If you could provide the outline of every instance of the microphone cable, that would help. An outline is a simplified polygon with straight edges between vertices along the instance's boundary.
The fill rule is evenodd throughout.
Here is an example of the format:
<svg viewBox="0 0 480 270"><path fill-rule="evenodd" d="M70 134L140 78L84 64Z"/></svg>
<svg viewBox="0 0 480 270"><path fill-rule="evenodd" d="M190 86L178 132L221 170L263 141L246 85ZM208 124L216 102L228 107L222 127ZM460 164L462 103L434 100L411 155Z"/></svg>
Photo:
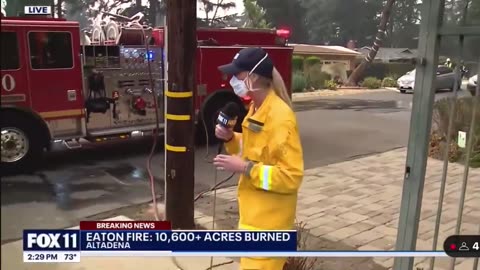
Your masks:
<svg viewBox="0 0 480 270"><path fill-rule="evenodd" d="M218 170L214 167L214 183L213 187L209 190L202 192L195 197L194 202L201 198L205 194L209 192L213 192L212 213L212 230L216 229L215 228L216 216L216 212L217 190L222 184L230 180L236 173L233 173L228 177L218 183L217 184L218 178ZM201 119L205 133L206 145L206 154L203 159L208 163L213 164L213 160L211 161L208 160L209 152L209 136L205 119L205 107L203 103L200 111L201 113ZM213 260L213 255L210 259L210 266L205 270L210 270L217 267L228 264L233 263L233 261L228 261L224 263L214 265ZM217 153L217 155L221 153L222 149L222 141L220 141Z"/></svg>
<svg viewBox="0 0 480 270"><path fill-rule="evenodd" d="M201 198L207 193L214 191L227 182L235 176L235 173L233 173L224 179L217 183L217 177L218 171L216 170L215 169L214 184L209 190L206 190L200 193L195 197L194 201L196 201ZM207 126L205 120L204 108L203 105L201 111L200 109L201 115L201 120L202 122L206 140L206 153L204 157L204 161L210 164L213 164L213 160L209 159L210 152L209 147L210 147L209 140L209 135L207 130ZM220 154L222 149L223 148L219 147L219 152L218 150L217 154Z"/></svg>
<svg viewBox="0 0 480 270"><path fill-rule="evenodd" d="M155 179L152 172L151 167L152 160L158 143L158 138L160 126L159 125L159 116L160 110L158 104L158 97L156 93L153 78L150 61L149 40L146 35L143 27L139 22L135 21L133 23L139 26L144 37L147 53L147 66L149 78L149 83L151 87L152 94L154 101L154 107L156 119L156 127L153 134L153 141L151 150L147 160L147 172L149 176L151 193L155 220L160 222L160 216L157 202L157 198L155 188ZM217 183L218 177L218 172L215 168L214 177L214 185L208 190L201 192L194 198L194 202L202 198L204 194L213 191L213 216L212 229L214 229L216 217L216 191L219 189L221 185L229 181L236 174L234 173ZM208 163L212 164L214 162L208 160L209 152L209 137L206 123L205 120L204 107L202 104L201 114L201 118L205 133L206 141L206 153L204 160ZM232 263L234 261L229 261L217 264L213 264L213 257L211 257L210 266L205 270L210 270L217 267ZM184 270L177 261L175 257L172 257L172 263L180 270ZM221 153L221 148L219 146L219 154Z"/></svg>

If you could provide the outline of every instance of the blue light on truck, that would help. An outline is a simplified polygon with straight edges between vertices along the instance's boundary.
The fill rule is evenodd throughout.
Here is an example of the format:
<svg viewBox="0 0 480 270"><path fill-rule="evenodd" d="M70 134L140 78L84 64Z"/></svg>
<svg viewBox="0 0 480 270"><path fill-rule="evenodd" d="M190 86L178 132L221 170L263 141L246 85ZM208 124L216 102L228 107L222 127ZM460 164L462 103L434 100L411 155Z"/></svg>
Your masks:
<svg viewBox="0 0 480 270"><path fill-rule="evenodd" d="M145 54L145 58L148 60L153 60L155 57L155 53L154 55L153 51L149 51L149 52Z"/></svg>

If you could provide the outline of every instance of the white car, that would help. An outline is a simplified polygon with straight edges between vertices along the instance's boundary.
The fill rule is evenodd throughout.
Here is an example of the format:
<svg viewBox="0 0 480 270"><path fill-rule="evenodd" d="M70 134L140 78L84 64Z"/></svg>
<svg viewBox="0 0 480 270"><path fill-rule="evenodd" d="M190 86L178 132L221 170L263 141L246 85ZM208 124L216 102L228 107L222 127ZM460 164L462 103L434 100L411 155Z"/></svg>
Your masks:
<svg viewBox="0 0 480 270"><path fill-rule="evenodd" d="M473 76L469 79L467 84L467 88L473 96L475 95L478 79L478 75L474 75L476 76Z"/></svg>
<svg viewBox="0 0 480 270"><path fill-rule="evenodd" d="M415 77L415 71L417 70L413 70L406 73L406 74L400 77L397 81L398 89L403 93L405 93L407 89L408 90L412 90L414 89Z"/></svg>
<svg viewBox="0 0 480 270"><path fill-rule="evenodd" d="M453 91L455 83L455 74L452 69L445 66L438 66L437 71L437 75L435 85L436 90L443 89L449 89ZM408 72L397 80L398 89L399 89L401 93L405 93L408 90L413 90L415 82L415 70L411 70L413 71ZM459 83L461 86L461 82L459 79Z"/></svg>

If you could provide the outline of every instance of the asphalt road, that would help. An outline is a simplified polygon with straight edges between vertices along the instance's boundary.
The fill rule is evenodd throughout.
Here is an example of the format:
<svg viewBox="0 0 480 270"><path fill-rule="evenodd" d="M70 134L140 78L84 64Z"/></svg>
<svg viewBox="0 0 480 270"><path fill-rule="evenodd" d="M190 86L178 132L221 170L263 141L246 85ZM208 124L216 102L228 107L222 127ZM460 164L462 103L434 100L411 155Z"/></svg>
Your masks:
<svg viewBox="0 0 480 270"><path fill-rule="evenodd" d="M73 225L80 219L106 211L148 201L151 197L146 162L151 146L151 139L118 143L67 151L57 151L48 155L44 161L45 167L32 175L20 175L3 177L1 182L2 230L2 240L19 237L23 228L59 228ZM305 165L307 169L401 147L407 145L412 95L399 93L394 91L384 91L347 96L325 97L295 103L304 152ZM215 170L205 157L208 148L202 147L196 150L195 189L197 193L209 189L215 181ZM158 195L163 193L163 166L164 158L163 151L160 146L152 162L153 171ZM217 182L229 175L220 172L217 176ZM451 93L438 93L436 99L451 95ZM226 184L235 185L238 177L234 177ZM217 146L210 146L209 153L215 153Z"/></svg>

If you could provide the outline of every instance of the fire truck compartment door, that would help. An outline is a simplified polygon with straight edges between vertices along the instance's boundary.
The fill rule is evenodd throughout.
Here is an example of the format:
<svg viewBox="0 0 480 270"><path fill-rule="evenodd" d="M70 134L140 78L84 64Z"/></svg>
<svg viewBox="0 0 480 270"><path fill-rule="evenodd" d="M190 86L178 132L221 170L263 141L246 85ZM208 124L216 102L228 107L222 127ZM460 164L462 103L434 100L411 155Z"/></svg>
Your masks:
<svg viewBox="0 0 480 270"><path fill-rule="evenodd" d="M50 32L39 30L30 31L26 33L28 45L29 69L30 87L32 99L32 107L47 118L60 118L79 117L83 116L84 100L82 90L82 75L80 59L80 42L78 32L74 30Z"/></svg>

